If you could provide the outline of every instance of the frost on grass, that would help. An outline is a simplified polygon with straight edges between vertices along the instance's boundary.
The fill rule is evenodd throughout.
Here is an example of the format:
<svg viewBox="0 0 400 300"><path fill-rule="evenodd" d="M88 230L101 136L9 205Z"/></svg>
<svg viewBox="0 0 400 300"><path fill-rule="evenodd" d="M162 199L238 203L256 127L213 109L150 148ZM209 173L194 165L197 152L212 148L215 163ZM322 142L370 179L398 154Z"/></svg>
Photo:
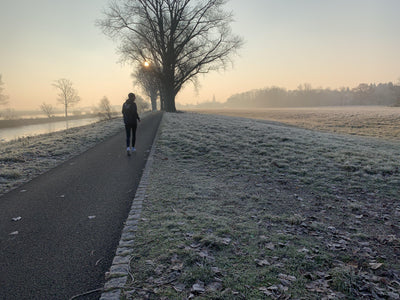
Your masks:
<svg viewBox="0 0 400 300"><path fill-rule="evenodd" d="M321 130L321 131L374 137L391 140L400 141L400 107L370 106L340 106L338 107L322 107L300 108L277 108L243 109L205 110L206 113L214 113L232 116L237 116L275 121L308 129Z"/></svg>
<svg viewBox="0 0 400 300"><path fill-rule="evenodd" d="M181 118L174 118L171 122L172 132L166 133L160 143L165 143L166 151L173 153L179 153L182 160L195 159L208 165L210 171L216 171L220 169L230 169L231 176L244 175L263 176L271 180L286 181L298 187L316 189L329 195L345 191L346 195L353 194L378 193L382 196L397 197L400 176L398 142L387 142L379 140L344 136L326 133L321 133L251 120L222 117L210 117L193 114L187 114L188 124L180 124Z"/></svg>
<svg viewBox="0 0 400 300"><path fill-rule="evenodd" d="M136 238L135 254L131 265L134 281L125 286L127 298L170 299L187 299L195 296L201 299L222 299L305 298L309 299L340 298L400 297L399 235L400 231L399 172L399 143L317 132L255 120L186 113L182 114L165 114L157 146L147 198Z"/></svg>
<svg viewBox="0 0 400 300"><path fill-rule="evenodd" d="M99 122L85 126L73 128L63 131L30 137L21 138L16 140L4 143L0 143L0 195L28 181L47 170L74 156L79 154L93 146L104 139L121 131L123 122L119 119Z"/></svg>

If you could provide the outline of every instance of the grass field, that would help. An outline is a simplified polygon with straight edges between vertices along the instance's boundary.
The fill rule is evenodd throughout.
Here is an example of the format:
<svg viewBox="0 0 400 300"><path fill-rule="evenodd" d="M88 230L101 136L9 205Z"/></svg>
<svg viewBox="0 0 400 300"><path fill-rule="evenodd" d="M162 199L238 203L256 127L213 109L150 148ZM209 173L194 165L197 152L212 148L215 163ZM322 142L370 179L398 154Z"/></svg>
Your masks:
<svg viewBox="0 0 400 300"><path fill-rule="evenodd" d="M125 299L380 299L400 299L400 169L399 110L395 108L360 108L356 114L340 108L328 108L321 110L298 109L218 112L235 115L227 116L193 113L165 114L161 126L148 188L141 218L135 240L135 256L131 257L131 280L124 289ZM0 159L0 193L4 193L122 130L122 120L116 120L93 124L59 133L32 137L1 144Z"/></svg>
<svg viewBox="0 0 400 300"><path fill-rule="evenodd" d="M267 121L264 112L250 115L263 120L192 113L164 115L144 207L135 240L135 255L131 259L131 280L124 289L125 299L387 299L400 299L400 167L400 142L392 138L378 139L319 131L316 119L305 122L314 124L313 130ZM349 121L341 114L334 127L345 128ZM242 116L251 116L246 112Z"/></svg>
<svg viewBox="0 0 400 300"><path fill-rule="evenodd" d="M197 112L250 118L267 120L280 122L308 129L331 132L364 136L368 136L380 138L400 141L400 107L364 106L353 106L347 107L342 107L295 108L246 109L202 110L197 110Z"/></svg>

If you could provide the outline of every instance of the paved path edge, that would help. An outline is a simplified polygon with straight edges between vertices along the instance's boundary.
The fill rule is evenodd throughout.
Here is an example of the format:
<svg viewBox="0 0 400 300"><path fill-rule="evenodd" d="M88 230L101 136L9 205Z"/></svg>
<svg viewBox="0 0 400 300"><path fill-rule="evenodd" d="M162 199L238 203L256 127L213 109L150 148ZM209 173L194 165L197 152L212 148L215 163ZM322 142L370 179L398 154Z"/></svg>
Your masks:
<svg viewBox="0 0 400 300"><path fill-rule="evenodd" d="M133 200L130 211L121 234L119 245L117 247L114 259L109 270L105 275L106 281L103 288L103 292L99 300L119 300L122 294L122 290L126 284L129 277L130 263L131 258L133 255L133 249L135 233L139 222L142 209L143 202L146 196L146 190L148 185L150 173L154 158L155 146L159 137L162 118L150 150L144 170Z"/></svg>

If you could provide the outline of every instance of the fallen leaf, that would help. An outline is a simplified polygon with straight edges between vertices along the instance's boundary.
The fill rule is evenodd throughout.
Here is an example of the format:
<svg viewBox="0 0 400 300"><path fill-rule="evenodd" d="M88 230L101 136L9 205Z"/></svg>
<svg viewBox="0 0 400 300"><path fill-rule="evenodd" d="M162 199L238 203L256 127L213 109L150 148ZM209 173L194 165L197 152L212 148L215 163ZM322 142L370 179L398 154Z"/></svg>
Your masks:
<svg viewBox="0 0 400 300"><path fill-rule="evenodd" d="M201 281L197 281L197 283L195 283L192 287L191 292L196 294L200 294L205 292L204 283Z"/></svg>
<svg viewBox="0 0 400 300"><path fill-rule="evenodd" d="M198 255L202 258L213 261L214 260L216 259L211 255L209 254L207 250L203 250L199 252Z"/></svg>
<svg viewBox="0 0 400 300"><path fill-rule="evenodd" d="M329 285L327 281L326 280L322 280L320 279L307 284L306 283L306 287L309 291L314 292L321 293L325 293L328 291L329 287Z"/></svg>
<svg viewBox="0 0 400 300"><path fill-rule="evenodd" d="M211 269L214 273L215 274L221 274L221 270L217 267L211 267Z"/></svg>
<svg viewBox="0 0 400 300"><path fill-rule="evenodd" d="M222 243L226 245L229 245L230 244L232 240L229 238L222 238Z"/></svg>
<svg viewBox="0 0 400 300"><path fill-rule="evenodd" d="M172 267L171 269L175 271L181 271L183 268L183 263L178 263L180 264L177 264L173 266Z"/></svg>
<svg viewBox="0 0 400 300"><path fill-rule="evenodd" d="M94 215L90 216L88 216L88 219L93 219L97 217Z"/></svg>
<svg viewBox="0 0 400 300"><path fill-rule="evenodd" d="M12 232L8 235L17 235L20 233L17 231L13 231L15 232Z"/></svg>
<svg viewBox="0 0 400 300"><path fill-rule="evenodd" d="M154 266L154 262L151 260L147 260L144 262L148 265Z"/></svg>
<svg viewBox="0 0 400 300"><path fill-rule="evenodd" d="M192 248L198 248L202 245L199 243L193 243L189 246Z"/></svg>
<svg viewBox="0 0 400 300"><path fill-rule="evenodd" d="M294 276L285 274L283 274L282 273L278 275L278 278L287 280L293 282L294 282L298 279Z"/></svg>
<svg viewBox="0 0 400 300"><path fill-rule="evenodd" d="M211 282L211 283L207 285L206 290L208 291L215 292L221 290L222 290L222 283L215 281L216 282Z"/></svg>
<svg viewBox="0 0 400 300"><path fill-rule="evenodd" d="M303 248L298 250L299 253L309 253L310 251L310 250L304 247Z"/></svg>
<svg viewBox="0 0 400 300"><path fill-rule="evenodd" d="M161 265L156 265L158 266L154 269L154 273L159 276L162 275L164 270L165 270L165 266Z"/></svg>
<svg viewBox="0 0 400 300"><path fill-rule="evenodd" d="M370 268L374 270L376 270L380 268L383 264L384 263L369 263Z"/></svg>
<svg viewBox="0 0 400 300"><path fill-rule="evenodd" d="M12 218L12 221L18 221L22 219L22 217L18 216L19 217Z"/></svg>
<svg viewBox="0 0 400 300"><path fill-rule="evenodd" d="M358 242L359 245L365 247L370 245L370 243L368 242Z"/></svg>
<svg viewBox="0 0 400 300"><path fill-rule="evenodd" d="M271 250L271 251L275 249L275 245L271 242L267 244L266 245L265 247L270 250Z"/></svg>
<svg viewBox="0 0 400 300"><path fill-rule="evenodd" d="M264 266L268 266L271 264L266 260L262 260L256 259L253 261L255 261L257 265L262 267Z"/></svg>
<svg viewBox="0 0 400 300"><path fill-rule="evenodd" d="M182 283L178 283L174 285L173 284L173 288L178 292L183 292L185 290L186 286L186 285Z"/></svg>
<svg viewBox="0 0 400 300"><path fill-rule="evenodd" d="M264 293L264 294L268 296L272 296L274 294L270 291L269 291L267 287L260 287L259 290L260 291Z"/></svg>

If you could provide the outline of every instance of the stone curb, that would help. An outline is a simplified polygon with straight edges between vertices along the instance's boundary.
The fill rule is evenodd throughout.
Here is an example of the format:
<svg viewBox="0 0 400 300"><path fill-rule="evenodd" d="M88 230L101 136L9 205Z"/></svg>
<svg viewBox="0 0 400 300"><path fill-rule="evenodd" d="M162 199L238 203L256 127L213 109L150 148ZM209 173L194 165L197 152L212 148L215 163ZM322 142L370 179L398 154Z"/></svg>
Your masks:
<svg viewBox="0 0 400 300"><path fill-rule="evenodd" d="M130 265L130 260L133 255L133 249L135 233L139 222L142 209L142 205L146 195L146 191L150 174L150 170L154 159L155 146L159 135L162 118L153 142L142 176L132 203L130 211L122 232L119 244L116 249L116 253L109 271L105 274L107 279L104 285L103 292L99 300L120 300L122 289L126 284L129 275Z"/></svg>

